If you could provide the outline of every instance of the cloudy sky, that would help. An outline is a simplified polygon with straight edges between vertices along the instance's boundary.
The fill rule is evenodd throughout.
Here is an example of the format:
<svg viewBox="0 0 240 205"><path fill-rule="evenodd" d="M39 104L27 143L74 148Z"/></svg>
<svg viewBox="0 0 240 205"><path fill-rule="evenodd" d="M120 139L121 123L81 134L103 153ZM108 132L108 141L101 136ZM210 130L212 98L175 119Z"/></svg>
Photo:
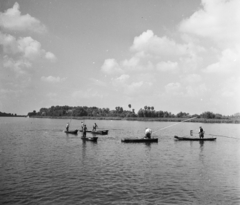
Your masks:
<svg viewBox="0 0 240 205"><path fill-rule="evenodd" d="M137 111L145 106L152 106L157 110L169 111L175 114L181 111L193 114L199 114L205 111L209 111L226 115L230 115L240 111L240 11L240 0L132 0L128 1L118 0L68 0L34 0L2 0L0 4L0 111L21 114L26 114L30 111L54 105L87 106L94 106L113 109L118 105L128 110L128 103Z"/></svg>

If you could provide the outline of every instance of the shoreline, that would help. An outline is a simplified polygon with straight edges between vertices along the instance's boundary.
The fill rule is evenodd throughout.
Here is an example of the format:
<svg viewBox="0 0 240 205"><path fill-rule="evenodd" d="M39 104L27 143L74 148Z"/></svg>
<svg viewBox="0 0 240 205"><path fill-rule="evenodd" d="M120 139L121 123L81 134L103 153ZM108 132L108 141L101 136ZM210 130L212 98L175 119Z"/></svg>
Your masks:
<svg viewBox="0 0 240 205"><path fill-rule="evenodd" d="M0 117L27 117L27 115L22 115L10 116L1 116L0 114Z"/></svg>
<svg viewBox="0 0 240 205"><path fill-rule="evenodd" d="M64 116L58 117L60 116L30 116L30 118L39 118L58 119L66 119L85 120L117 120L136 121L147 121L166 122L180 122L186 120L191 118L148 118L130 117L126 118L116 117L94 117L88 116L78 117ZM240 124L240 119L212 119L195 118L184 122L204 123L216 123L221 124L219 123L232 124Z"/></svg>

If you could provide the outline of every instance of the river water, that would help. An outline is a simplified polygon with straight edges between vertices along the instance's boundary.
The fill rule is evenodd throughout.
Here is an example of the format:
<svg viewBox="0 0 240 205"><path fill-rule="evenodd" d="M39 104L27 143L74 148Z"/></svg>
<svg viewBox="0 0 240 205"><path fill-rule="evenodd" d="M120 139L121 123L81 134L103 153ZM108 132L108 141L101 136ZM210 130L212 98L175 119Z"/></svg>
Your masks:
<svg viewBox="0 0 240 205"><path fill-rule="evenodd" d="M240 204L240 125L234 124L205 124L184 122L177 124L173 122L153 122L90 120L84 120L90 130L95 121L100 128L109 128L109 134L105 136L98 135L98 143L84 142L80 139L81 134L76 135L67 135L62 131L69 120L53 119L9 118L0 118L0 204ZM189 136L191 130L197 131L201 125L207 134L223 135L216 140L202 143L186 141L175 141L173 136ZM150 127L155 132L154 136L159 137L159 142L151 144L129 144L121 143L121 139L128 137L142 137L146 127ZM71 120L70 130L80 129L80 120ZM175 125L161 131L164 127Z"/></svg>

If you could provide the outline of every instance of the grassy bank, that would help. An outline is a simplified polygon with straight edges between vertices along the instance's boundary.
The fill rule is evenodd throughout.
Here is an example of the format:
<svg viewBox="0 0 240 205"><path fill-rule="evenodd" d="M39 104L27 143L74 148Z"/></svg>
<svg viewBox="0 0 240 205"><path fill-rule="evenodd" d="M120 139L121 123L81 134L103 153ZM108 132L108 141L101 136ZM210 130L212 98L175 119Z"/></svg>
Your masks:
<svg viewBox="0 0 240 205"><path fill-rule="evenodd" d="M139 121L150 121L169 122L180 122L188 119L190 118L148 118L130 117L126 118L116 117L94 117L88 116L80 117L62 116L31 116L31 118L41 118L60 119L66 119L85 120L120 120ZM223 123L240 124L240 119L212 119L194 118L196 119L192 119L184 122L208 123Z"/></svg>

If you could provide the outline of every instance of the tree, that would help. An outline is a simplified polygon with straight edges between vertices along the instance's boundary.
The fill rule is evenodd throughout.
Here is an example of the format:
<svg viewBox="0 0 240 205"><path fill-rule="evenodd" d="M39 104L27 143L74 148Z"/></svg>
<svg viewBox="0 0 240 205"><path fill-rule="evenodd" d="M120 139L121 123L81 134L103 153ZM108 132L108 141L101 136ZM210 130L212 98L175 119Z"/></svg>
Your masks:
<svg viewBox="0 0 240 205"><path fill-rule="evenodd" d="M202 119L203 118L210 119L214 119L215 118L215 114L211 112L208 111L201 114Z"/></svg>
<svg viewBox="0 0 240 205"><path fill-rule="evenodd" d="M117 113L122 113L123 112L123 108L119 106L115 108Z"/></svg>
<svg viewBox="0 0 240 205"><path fill-rule="evenodd" d="M144 117L143 110L141 107L140 110L138 112L138 117Z"/></svg>
<svg viewBox="0 0 240 205"><path fill-rule="evenodd" d="M130 110L131 113L131 104L128 105L128 106Z"/></svg>

